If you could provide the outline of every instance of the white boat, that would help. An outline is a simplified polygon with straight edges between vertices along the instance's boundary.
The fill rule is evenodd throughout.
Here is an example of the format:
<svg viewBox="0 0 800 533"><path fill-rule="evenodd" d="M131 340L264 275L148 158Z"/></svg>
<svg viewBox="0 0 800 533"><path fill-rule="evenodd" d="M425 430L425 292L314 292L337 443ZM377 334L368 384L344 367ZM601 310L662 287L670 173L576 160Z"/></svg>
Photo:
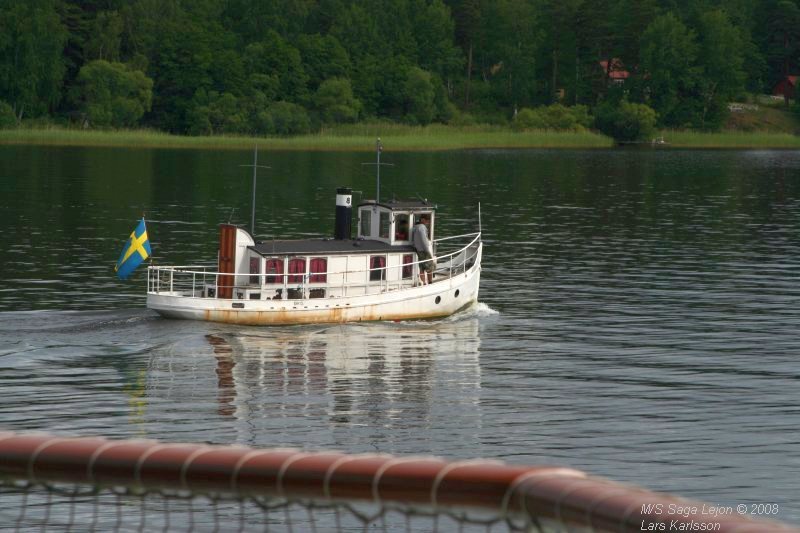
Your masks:
<svg viewBox="0 0 800 533"><path fill-rule="evenodd" d="M409 320L448 316L475 303L478 299L482 251L481 232L435 239L436 206L426 200L390 201L366 200L357 206L357 232L353 239L351 229L353 217L351 189L341 188L336 191L336 224L333 238L258 241L244 228L228 224L220 224L218 263L212 266L152 266L148 268L147 307L166 317L251 325L265 325ZM430 218L429 233L436 264L431 282L420 278L420 263L410 230L425 214Z"/></svg>

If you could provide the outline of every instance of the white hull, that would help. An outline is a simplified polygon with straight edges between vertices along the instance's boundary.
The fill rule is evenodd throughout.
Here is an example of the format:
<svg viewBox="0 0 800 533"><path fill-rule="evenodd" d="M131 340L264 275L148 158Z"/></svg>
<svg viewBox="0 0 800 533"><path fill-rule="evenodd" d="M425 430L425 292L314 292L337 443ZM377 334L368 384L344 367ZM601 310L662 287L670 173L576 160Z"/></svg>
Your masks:
<svg viewBox="0 0 800 533"><path fill-rule="evenodd" d="M176 293L160 292L149 292L147 296L147 306L165 317L247 325L270 325L372 321L391 321L436 318L450 315L476 302L478 297L480 277L480 253L478 259L470 269L463 273L435 281L431 284L368 295L347 297L275 301L207 298L193 297Z"/></svg>

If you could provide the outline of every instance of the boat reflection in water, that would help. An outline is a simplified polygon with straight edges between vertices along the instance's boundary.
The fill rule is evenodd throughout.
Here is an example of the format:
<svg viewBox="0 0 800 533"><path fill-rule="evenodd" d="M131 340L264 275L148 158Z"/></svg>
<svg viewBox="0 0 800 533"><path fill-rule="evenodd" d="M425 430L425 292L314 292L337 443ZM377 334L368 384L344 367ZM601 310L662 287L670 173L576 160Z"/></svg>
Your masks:
<svg viewBox="0 0 800 533"><path fill-rule="evenodd" d="M328 420L327 427L375 426L407 428L480 425L479 395L480 387L479 345L479 322L477 316L468 314L432 322L377 323L273 328L266 330L243 329L206 335L216 361L218 414L232 417L245 424L236 424L246 434L261 426L289 434L291 425L303 432L320 430L320 421ZM240 441L250 441L249 435L239 433Z"/></svg>

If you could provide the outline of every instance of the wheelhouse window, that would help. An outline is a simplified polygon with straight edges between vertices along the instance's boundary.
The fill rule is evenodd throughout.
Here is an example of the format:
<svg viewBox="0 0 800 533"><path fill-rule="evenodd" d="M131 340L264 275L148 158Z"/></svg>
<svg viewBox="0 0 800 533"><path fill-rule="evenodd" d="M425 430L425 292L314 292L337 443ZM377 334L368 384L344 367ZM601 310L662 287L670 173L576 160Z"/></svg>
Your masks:
<svg viewBox="0 0 800 533"><path fill-rule="evenodd" d="M327 283L327 258L312 258L309 265L310 273L309 282L314 283Z"/></svg>
<svg viewBox="0 0 800 533"><path fill-rule="evenodd" d="M283 259L271 258L266 260L265 270L266 278L265 282L268 284L283 284L283 279L284 263Z"/></svg>
<svg viewBox="0 0 800 533"><path fill-rule="evenodd" d="M395 217L395 232L394 241L408 241L410 237L409 232L409 214L397 214Z"/></svg>
<svg viewBox="0 0 800 533"><path fill-rule="evenodd" d="M258 285L260 284L261 262L260 257L251 257L249 263L249 271L251 275L249 278L249 283Z"/></svg>
<svg viewBox="0 0 800 533"><path fill-rule="evenodd" d="M390 229L391 215L389 212L381 211L379 219L379 237L388 239L390 235Z"/></svg>
<svg viewBox="0 0 800 533"><path fill-rule="evenodd" d="M305 258L293 258L289 260L288 269L288 282L293 283L302 283L306 270L306 262Z"/></svg>
<svg viewBox="0 0 800 533"><path fill-rule="evenodd" d="M368 207L367 209L361 209L359 213L360 225L360 230L359 232L361 236L368 238L371 236L371 211Z"/></svg>
<svg viewBox="0 0 800 533"><path fill-rule="evenodd" d="M386 272L385 268L386 264L386 256L370 256L370 281L379 281L384 280L386 276Z"/></svg>
<svg viewBox="0 0 800 533"><path fill-rule="evenodd" d="M414 258L413 254L404 254L402 260L403 265L402 270L402 279L411 279L413 274L413 258Z"/></svg>

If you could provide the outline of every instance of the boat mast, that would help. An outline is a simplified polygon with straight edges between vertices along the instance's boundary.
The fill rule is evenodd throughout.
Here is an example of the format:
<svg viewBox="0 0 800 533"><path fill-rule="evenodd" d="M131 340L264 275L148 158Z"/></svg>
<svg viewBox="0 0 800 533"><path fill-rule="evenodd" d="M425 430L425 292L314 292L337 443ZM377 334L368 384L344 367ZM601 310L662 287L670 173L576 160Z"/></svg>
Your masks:
<svg viewBox="0 0 800 533"><path fill-rule="evenodd" d="M380 202L380 158L382 150L382 144L379 137L376 143L377 160L376 164L377 170L377 176L376 197L376 202Z"/></svg>
<svg viewBox="0 0 800 533"><path fill-rule="evenodd" d="M256 193L257 171L257 144L254 148L253 178L252 186L251 219L251 234L254 235L255 233L254 229L255 227L255 213Z"/></svg>
<svg viewBox="0 0 800 533"><path fill-rule="evenodd" d="M376 145L376 163L362 163L362 165L376 165L377 169L377 175L376 198L376 204L380 202L380 170L381 166L395 166L390 163L381 163L380 159L383 147L380 138L377 138Z"/></svg>
<svg viewBox="0 0 800 533"><path fill-rule="evenodd" d="M255 144L254 151L254 161L252 165L239 165L242 167L253 167L252 188L251 228L251 235L255 236L255 222L256 200L257 168L262 168L269 169L272 167L260 165L262 166L257 165L258 148Z"/></svg>

